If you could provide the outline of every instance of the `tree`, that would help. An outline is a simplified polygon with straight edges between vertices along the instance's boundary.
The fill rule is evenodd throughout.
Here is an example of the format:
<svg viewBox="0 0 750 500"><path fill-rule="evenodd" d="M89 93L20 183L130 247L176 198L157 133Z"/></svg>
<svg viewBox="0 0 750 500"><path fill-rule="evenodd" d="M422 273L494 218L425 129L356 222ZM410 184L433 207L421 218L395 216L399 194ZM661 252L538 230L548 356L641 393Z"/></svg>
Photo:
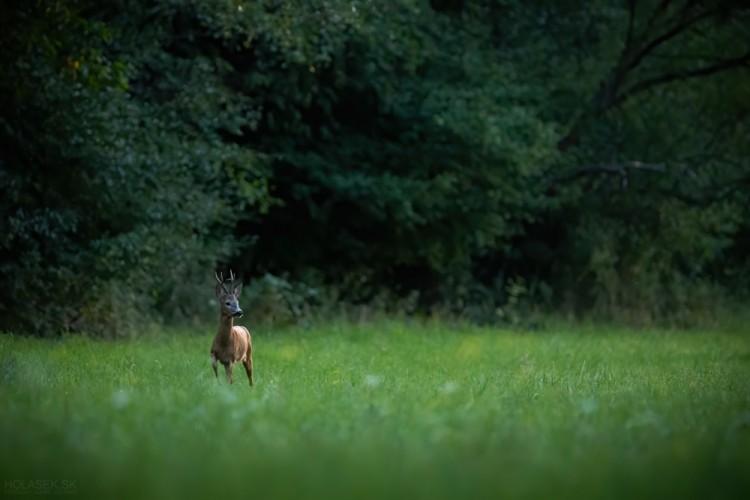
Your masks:
<svg viewBox="0 0 750 500"><path fill-rule="evenodd" d="M4 187L0 274L2 278L2 327L52 333L78 327L115 335L129 330L157 308L166 315L206 309L193 291L204 282L201 275L219 258L232 254L231 240L218 237L221 228L233 227L235 213L247 204L261 204L266 198L262 168L253 153L220 140L220 128L228 124L216 119L216 109L224 106L206 85L205 69L187 75L175 100L155 100L140 87L153 60L171 61L165 48L172 37L157 24L146 30L137 29L150 16L169 16L169 11L140 10L123 19L86 1L28 3L7 13L3 44L3 93L12 97L4 102L1 113L3 150L7 152L0 165ZM200 102L204 119L216 125L198 130L190 115L177 114L178 102L192 109ZM171 77L186 76L178 66Z"/></svg>
<svg viewBox="0 0 750 500"><path fill-rule="evenodd" d="M113 320L121 332L142 317L200 316L212 266L230 264L249 279L265 276L287 296L299 289L302 302L324 289L336 300L359 304L417 296L424 311L441 308L476 319L497 321L497 309L527 301L628 318L679 319L715 298L747 294L748 142L750 40L745 29L750 8L730 2L672 1L523 2L514 0L369 2L348 0L117 2L102 6L86 0L49 1L4 7L0 64L0 123L2 207L0 234L0 328L105 329Z"/></svg>

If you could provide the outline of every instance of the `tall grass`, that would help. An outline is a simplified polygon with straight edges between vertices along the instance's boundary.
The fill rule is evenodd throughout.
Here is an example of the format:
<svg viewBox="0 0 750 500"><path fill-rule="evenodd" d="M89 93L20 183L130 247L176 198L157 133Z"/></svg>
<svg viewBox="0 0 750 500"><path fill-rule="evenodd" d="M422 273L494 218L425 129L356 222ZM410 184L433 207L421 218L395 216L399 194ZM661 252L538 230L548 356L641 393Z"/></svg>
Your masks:
<svg viewBox="0 0 750 500"><path fill-rule="evenodd" d="M560 330L530 334L463 326L389 322L356 326L337 324L314 328L256 332L254 338L257 388L249 388L242 369L236 370L234 386L214 380L208 359L211 335L175 334L114 343L73 337L54 342L0 335L0 474L6 496L23 493L72 493L85 498L184 498L231 495L259 498L677 498L740 498L750 493L750 338L739 333L636 332L621 330Z"/></svg>

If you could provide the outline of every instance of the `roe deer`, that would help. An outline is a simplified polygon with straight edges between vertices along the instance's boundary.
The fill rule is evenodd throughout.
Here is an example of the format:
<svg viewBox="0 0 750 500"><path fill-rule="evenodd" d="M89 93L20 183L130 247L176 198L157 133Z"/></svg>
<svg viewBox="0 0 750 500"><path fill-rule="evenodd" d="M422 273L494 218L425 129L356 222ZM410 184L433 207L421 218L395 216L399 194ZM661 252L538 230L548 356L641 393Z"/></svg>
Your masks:
<svg viewBox="0 0 750 500"><path fill-rule="evenodd" d="M225 286L222 274L215 274L218 283L216 287L216 294L219 300L221 317L218 332L213 341L211 349L211 361L213 370L218 380L217 363L221 362L224 366L228 382L233 384L233 367L236 362L243 362L251 387L253 383L252 373L253 369L251 336L247 328L233 325L233 318L242 316L243 312L238 305L238 300L241 290L241 285L235 288L234 283L235 276L230 269L231 293Z"/></svg>

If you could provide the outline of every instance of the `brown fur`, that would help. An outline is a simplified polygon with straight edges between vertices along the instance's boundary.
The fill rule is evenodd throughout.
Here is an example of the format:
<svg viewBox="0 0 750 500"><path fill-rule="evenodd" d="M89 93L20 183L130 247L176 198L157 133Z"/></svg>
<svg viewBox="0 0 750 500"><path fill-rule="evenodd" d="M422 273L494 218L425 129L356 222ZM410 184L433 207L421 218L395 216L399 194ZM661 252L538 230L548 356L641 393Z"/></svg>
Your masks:
<svg viewBox="0 0 750 500"><path fill-rule="evenodd" d="M246 327L233 325L234 316L237 312L241 313L237 301L240 291L239 287L230 292L225 287L220 279L216 289L216 293L220 303L221 317L218 332L213 341L211 348L212 367L218 380L218 374L217 365L219 361L224 366L228 383L233 383L233 367L235 363L240 362L244 365L251 387L253 385L252 340L250 334Z"/></svg>

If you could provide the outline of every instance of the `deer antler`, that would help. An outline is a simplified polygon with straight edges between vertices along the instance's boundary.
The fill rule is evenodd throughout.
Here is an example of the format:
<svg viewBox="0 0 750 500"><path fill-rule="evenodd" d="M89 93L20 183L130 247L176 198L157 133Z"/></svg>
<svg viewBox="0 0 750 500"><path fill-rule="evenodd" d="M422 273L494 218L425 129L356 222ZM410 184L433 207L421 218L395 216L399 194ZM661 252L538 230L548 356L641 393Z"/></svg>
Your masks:
<svg viewBox="0 0 750 500"><path fill-rule="evenodd" d="M230 268L230 275L231 287L234 292L234 282L235 276L232 270Z"/></svg>
<svg viewBox="0 0 750 500"><path fill-rule="evenodd" d="M224 284L223 277L223 273L218 274L216 273L215 272L215 276L219 284L223 290L227 295L229 295L229 291L227 289ZM232 278L233 280L233 275Z"/></svg>

